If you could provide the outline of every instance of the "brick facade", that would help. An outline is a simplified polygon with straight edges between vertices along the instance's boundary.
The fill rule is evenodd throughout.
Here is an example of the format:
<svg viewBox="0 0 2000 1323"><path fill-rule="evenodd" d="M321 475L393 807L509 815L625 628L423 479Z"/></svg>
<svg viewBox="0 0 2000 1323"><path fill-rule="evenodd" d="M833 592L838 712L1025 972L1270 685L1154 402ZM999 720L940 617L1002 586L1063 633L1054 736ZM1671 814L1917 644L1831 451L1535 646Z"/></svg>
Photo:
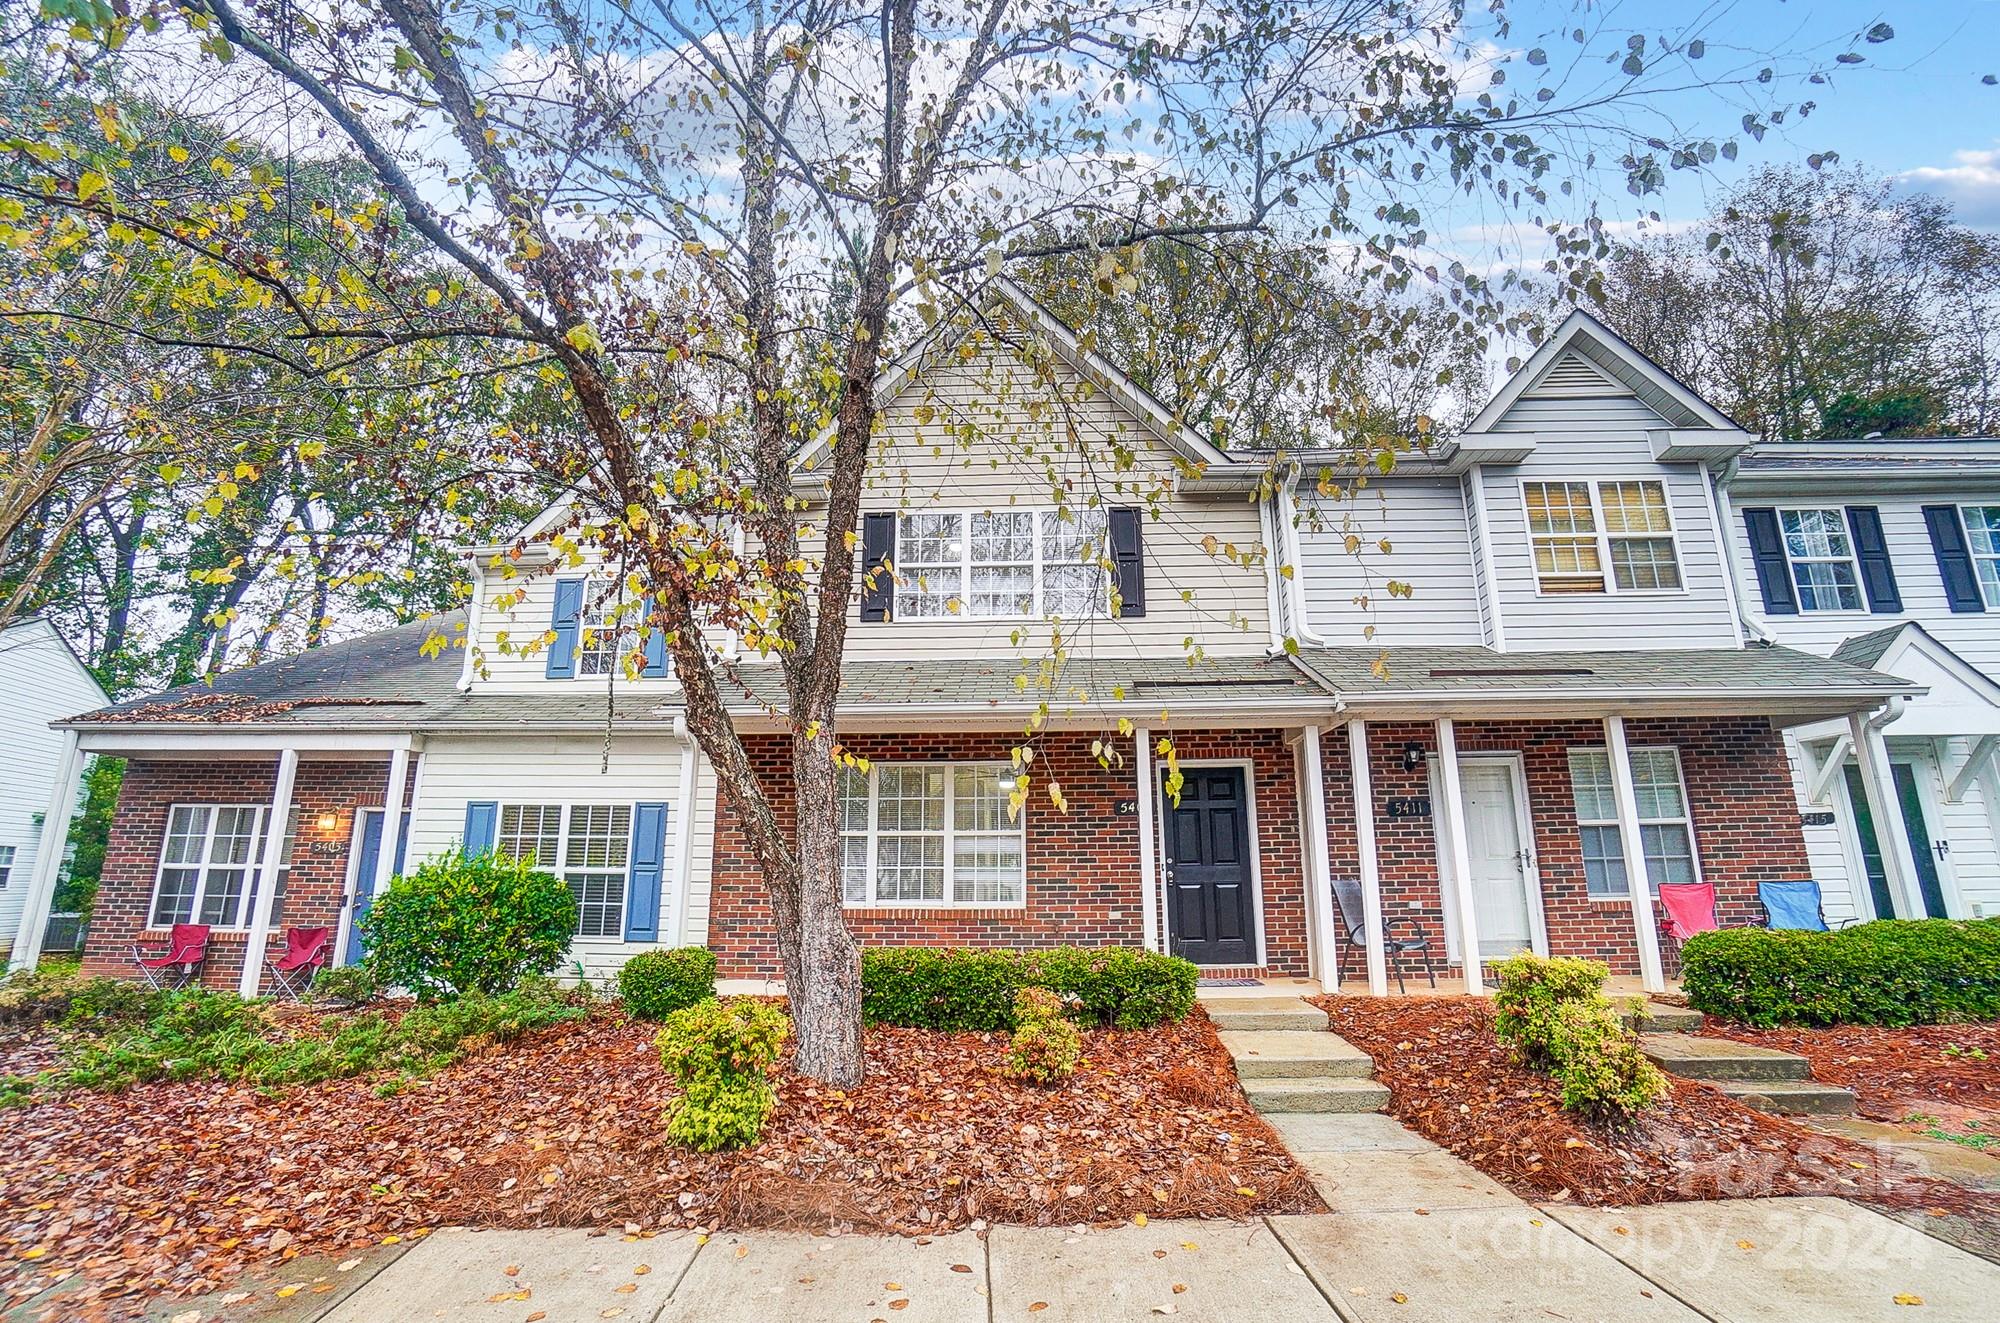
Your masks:
<svg viewBox="0 0 2000 1323"><path fill-rule="evenodd" d="M1716 885L1719 918L1726 927L1761 923L1757 883L1811 876L1800 819L1781 735L1761 718L1628 719L1629 744L1678 748L1703 880ZM1629 900L1588 897L1568 767L1571 746L1604 747L1602 722L1459 722L1454 735L1461 754L1518 753L1523 760L1550 953L1607 960L1616 974L1638 973L1637 942ZM1389 819L1381 807L1390 798L1430 795L1427 766L1436 756L1435 731L1429 723L1370 723L1368 734L1385 917L1414 916L1429 931L1439 972L1460 973L1458 965L1444 966L1445 922L1432 817ZM1332 862L1337 877L1358 875L1349 761L1344 730L1329 733L1324 757ZM1411 743L1424 750L1426 767L1405 771L1403 751ZM1360 977L1359 961L1344 955L1343 978Z"/></svg>
<svg viewBox="0 0 2000 1323"><path fill-rule="evenodd" d="M175 804L267 804L274 788L276 757L244 761L133 760L128 763L111 829L84 959L85 973L132 976L130 949L135 938L164 946L167 933L146 926L170 811ZM342 908L356 807L380 807L387 779L387 761L300 759L293 798L299 810L297 835L280 918L274 927L273 950L280 949L276 932L286 926L338 925ZM212 933L202 980L207 987L237 988L248 940L244 931ZM336 816L332 830L321 830L317 819L328 812Z"/></svg>
<svg viewBox="0 0 2000 1323"><path fill-rule="evenodd" d="M1117 800L1134 800L1137 791L1130 761L1104 769L1092 754L1088 734L1055 734L1037 740L1036 773L1061 784L1069 807L1065 814L1038 793L1026 807L1026 903L1020 908L971 910L943 908L849 909L848 922L861 943L1033 948L1063 944L1138 946L1143 934L1137 815L1116 812ZM1273 974L1304 974L1307 959L1295 757L1280 730L1174 733L1177 755L1185 760L1249 759L1260 856L1266 969ZM725 801L718 804L709 936L723 977L776 977L781 971L759 869L744 841L739 823ZM1006 760L1019 736L966 733L852 736L845 746L870 760ZM788 828L795 815L787 782L788 748L782 736L752 736L745 740L780 819Z"/></svg>

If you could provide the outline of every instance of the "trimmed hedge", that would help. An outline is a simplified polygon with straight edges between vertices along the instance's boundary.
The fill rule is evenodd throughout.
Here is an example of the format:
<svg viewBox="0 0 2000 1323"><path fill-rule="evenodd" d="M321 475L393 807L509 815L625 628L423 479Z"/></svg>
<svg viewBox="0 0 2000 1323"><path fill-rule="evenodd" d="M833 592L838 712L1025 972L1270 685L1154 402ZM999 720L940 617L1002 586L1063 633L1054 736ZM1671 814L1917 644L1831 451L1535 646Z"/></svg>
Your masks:
<svg viewBox="0 0 2000 1323"><path fill-rule="evenodd" d="M717 962L714 953L705 947L693 946L644 952L629 959L620 970L618 982L620 996L629 1015L658 1021L677 1011L714 997Z"/></svg>
<svg viewBox="0 0 2000 1323"><path fill-rule="evenodd" d="M1968 920L1882 920L1828 933L1795 930L1729 929L1694 935L1683 948L1683 987L1692 1006L1706 1013L1757 1026L1857 1024L1891 1026L2000 1018L2000 919Z"/></svg>
<svg viewBox="0 0 2000 1323"><path fill-rule="evenodd" d="M920 947L869 947L862 954L863 1012L868 1022L958 1032L1010 1032L1018 1026L1014 995L1023 987L1045 988L1072 1004L1077 1019L1130 1030L1184 1018L1194 1005L1198 968L1184 959L1127 948L1060 947L1031 951Z"/></svg>

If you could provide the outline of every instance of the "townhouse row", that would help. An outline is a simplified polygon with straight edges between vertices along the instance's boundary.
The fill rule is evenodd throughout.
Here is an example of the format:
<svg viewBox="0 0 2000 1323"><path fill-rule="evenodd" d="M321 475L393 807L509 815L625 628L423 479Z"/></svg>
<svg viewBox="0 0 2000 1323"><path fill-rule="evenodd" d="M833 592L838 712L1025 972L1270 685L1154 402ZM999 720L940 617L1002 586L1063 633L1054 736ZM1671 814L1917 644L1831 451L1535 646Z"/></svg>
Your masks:
<svg viewBox="0 0 2000 1323"><path fill-rule="evenodd" d="M1757 923L1760 881L1818 880L1831 918L2000 914L2000 444L1976 441L1761 444L1585 314L1571 316L1460 434L1363 478L1332 455L1224 453L1185 427L1030 299L1002 284L977 322L940 328L888 376L856 554L891 571L855 593L840 709L840 740L869 764L841 781L842 884L850 924L864 943L1125 944L1183 953L1215 978L1303 978L1390 987L1383 937L1423 941L1436 974L1481 986L1483 963L1520 949L1594 956L1656 988L1666 976L1650 889L1665 880L1714 883L1723 923ZM685 723L664 658L624 674L602 575L558 567L542 542L549 519L525 531L519 557L469 549L478 588L465 615L444 623L466 646L427 658L428 623L390 631L66 720L70 769L88 752L128 758L86 965L122 974L131 943L191 920L214 928L207 980L254 990L271 935L287 926L334 925L343 959L358 956L355 920L411 861L463 846L526 855L568 880L580 903L574 961L596 978L654 945L707 944L729 980L774 980L779 964L758 868ZM734 717L781 818L793 811L775 670L732 639L715 640L743 691ZM1011 809L1021 745L1064 796ZM820 451L798 456L800 490L815 494Z"/></svg>

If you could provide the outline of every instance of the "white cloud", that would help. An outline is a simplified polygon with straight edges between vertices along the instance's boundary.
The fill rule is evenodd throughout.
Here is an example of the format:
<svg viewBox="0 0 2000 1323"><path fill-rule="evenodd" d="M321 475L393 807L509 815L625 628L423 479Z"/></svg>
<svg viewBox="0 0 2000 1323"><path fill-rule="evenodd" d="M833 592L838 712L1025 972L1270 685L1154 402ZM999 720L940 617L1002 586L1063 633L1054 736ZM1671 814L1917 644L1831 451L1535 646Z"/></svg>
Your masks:
<svg viewBox="0 0 2000 1323"><path fill-rule="evenodd" d="M1945 197L1955 205L1960 223L1976 227L2000 229L2000 148L1958 150L1953 155L1954 165L1918 167L1901 173L1897 178L1910 190L1928 192Z"/></svg>

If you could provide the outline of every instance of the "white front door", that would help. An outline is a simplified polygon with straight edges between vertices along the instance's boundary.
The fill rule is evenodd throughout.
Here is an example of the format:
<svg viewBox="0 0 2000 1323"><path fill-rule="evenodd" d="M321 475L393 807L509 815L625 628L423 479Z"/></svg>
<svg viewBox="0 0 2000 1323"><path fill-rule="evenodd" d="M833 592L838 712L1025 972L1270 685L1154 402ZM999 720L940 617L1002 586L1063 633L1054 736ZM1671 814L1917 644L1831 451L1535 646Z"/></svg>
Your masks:
<svg viewBox="0 0 2000 1323"><path fill-rule="evenodd" d="M1533 917L1528 888L1529 861L1523 829L1526 814L1518 799L1515 769L1510 759L1479 760L1463 759L1460 774L1476 926L1482 959L1502 958L1535 946Z"/></svg>

